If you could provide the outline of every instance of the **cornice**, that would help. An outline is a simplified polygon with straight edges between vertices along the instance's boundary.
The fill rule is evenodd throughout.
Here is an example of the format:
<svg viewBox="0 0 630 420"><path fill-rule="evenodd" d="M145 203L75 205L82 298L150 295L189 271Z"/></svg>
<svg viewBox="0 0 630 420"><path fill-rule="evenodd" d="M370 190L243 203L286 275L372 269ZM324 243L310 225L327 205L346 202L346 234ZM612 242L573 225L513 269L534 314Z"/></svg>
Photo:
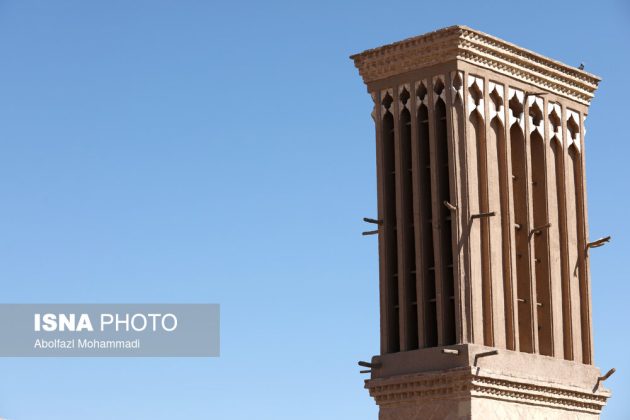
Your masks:
<svg viewBox="0 0 630 420"><path fill-rule="evenodd" d="M370 50L351 56L365 83L369 83L411 71L454 60L460 60L539 87L543 89L576 101L585 105L589 105L600 80L597 76L546 57L484 33L464 26L453 26Z"/></svg>
<svg viewBox="0 0 630 420"><path fill-rule="evenodd" d="M610 395L609 391L605 390L592 391L560 384L523 379L472 368L460 368L436 373L426 373L367 380L366 387L379 406L396 405L426 399L449 398L487 398L548 407L596 414L600 413Z"/></svg>

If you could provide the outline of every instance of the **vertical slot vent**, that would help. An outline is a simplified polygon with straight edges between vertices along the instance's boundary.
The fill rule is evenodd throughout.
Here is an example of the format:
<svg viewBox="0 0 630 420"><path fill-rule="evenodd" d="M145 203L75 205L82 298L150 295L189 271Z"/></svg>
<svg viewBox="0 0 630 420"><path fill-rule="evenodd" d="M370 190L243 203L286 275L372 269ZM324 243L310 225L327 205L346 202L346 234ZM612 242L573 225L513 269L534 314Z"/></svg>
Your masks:
<svg viewBox="0 0 630 420"><path fill-rule="evenodd" d="M589 309L590 305L589 298L588 282L584 258L584 251L586 248L584 202L583 170L581 160L580 149L580 134L579 115L573 111L569 111L571 115L567 121L567 130L570 137L571 144L568 151L572 169L573 177L569 182L573 182L574 188L574 202L570 203L575 207L576 251L575 267L570 267L574 272L574 280L577 284L579 291L579 305L580 309L579 314L580 318L582 359L575 361L580 361L585 364L591 364L590 314Z"/></svg>
<svg viewBox="0 0 630 420"><path fill-rule="evenodd" d="M556 187L557 194L556 194L558 213L558 226L553 228L558 229L560 248L561 278L563 338L564 358L567 360L573 360L571 325L571 313L570 276L568 268L567 233L566 204L565 181L563 159L563 148L562 144L558 138L554 136L551 140L551 147L554 159L554 164ZM554 124L554 113L550 117L551 124ZM561 124L558 116L556 114L558 128Z"/></svg>
<svg viewBox="0 0 630 420"><path fill-rule="evenodd" d="M493 309L491 275L490 236L490 219L485 217L479 219L480 227L480 255L482 271L481 287L483 322L483 330L484 344L488 346L493 346L493 322L492 315ZM482 115L476 110L471 114L469 119L473 130L477 153L477 170L479 213L485 213L490 212L488 196L488 154L486 140L484 130L484 121ZM475 97L475 92L471 91L471 96ZM481 92L477 92L477 96L481 98ZM477 88L476 83L471 86Z"/></svg>
<svg viewBox="0 0 630 420"><path fill-rule="evenodd" d="M400 315L405 317L406 339L405 348L409 350L418 349L418 320L416 280L416 252L415 245L413 203L413 190L412 147L411 115L408 108L409 102L409 93L405 88L400 97L403 107L400 116L400 139L401 145L400 149L402 188L404 210L402 214L404 218L403 225L406 233L404 246L405 260L405 268L406 274L404 287L407 313Z"/></svg>
<svg viewBox="0 0 630 420"><path fill-rule="evenodd" d="M573 168L575 191L575 200L577 235L577 246L578 244L576 266L577 281L579 289L580 303L580 318L582 343L582 362L586 364L591 364L590 351L590 325L588 309L589 305L588 288L584 264L584 250L586 246L583 229L584 223L582 192L582 168L580 155L575 147L569 147L569 154Z"/></svg>
<svg viewBox="0 0 630 420"><path fill-rule="evenodd" d="M567 220L565 178L565 172L563 156L562 132L561 109L558 104L551 104L549 116L549 128L551 135L550 145L553 158L556 194L548 196L551 201L549 204L550 209L557 208L557 226L552 226L558 235L560 261L560 279L561 301L562 325L564 358L567 360L573 360L570 281L569 258L567 243Z"/></svg>
<svg viewBox="0 0 630 420"><path fill-rule="evenodd" d="M533 238L535 261L536 291L538 314L538 328L539 352L544 355L552 355L553 334L551 320L552 314L551 299L551 283L549 263L549 232L546 228L533 232ZM545 176L545 147L543 139L538 131L533 131L530 137L530 141L532 168L532 187L534 227L540 227L548 224L546 183Z"/></svg>
<svg viewBox="0 0 630 420"><path fill-rule="evenodd" d="M450 180L447 127L446 106L444 100L440 97L435 103L436 135L436 168L439 203L439 213L434 216L438 219L441 245L440 254L442 281L442 297L441 302L443 321L443 345L455 344L455 315L453 261L451 215L449 210L441 204L445 201L451 201L450 194ZM440 95L445 87L439 79L436 85L436 94Z"/></svg>
<svg viewBox="0 0 630 420"><path fill-rule="evenodd" d="M510 289L511 277L509 261L510 237L508 198L506 193L509 189L505 161L505 151L504 134L502 120L504 116L503 109L503 87L489 81L488 109L490 121L485 134L486 152L487 191L488 211L495 212L496 216L487 218L488 230L488 240L490 249L489 256L491 262L489 283L491 295L492 327L491 345L502 348L508 348L513 347L512 331L507 331L512 329L512 307L510 294L505 291Z"/></svg>
<svg viewBox="0 0 630 420"><path fill-rule="evenodd" d="M506 340L506 347L511 350L515 350L514 312L517 308L514 307L513 295L513 287L514 283L512 277L511 262L510 258L511 254L511 245L512 227L510 223L509 196L509 181L511 177L508 170L508 163L507 148L505 142L504 126L499 118L495 116L490 123L490 133L491 137L495 143L498 170L499 190L499 204L500 214L502 250L502 265L504 300L504 309ZM494 106L499 109L502 107L502 98L494 99L498 102Z"/></svg>
<svg viewBox="0 0 630 420"><path fill-rule="evenodd" d="M517 123L510 128L510 136L513 190L513 204L516 224L515 231L517 279L518 322L519 330L519 343L520 351L532 353L534 349L533 344L532 328L533 318L531 310L530 293L530 286L531 282L528 255L528 242L527 189L526 154L525 141L522 129Z"/></svg>
<svg viewBox="0 0 630 420"><path fill-rule="evenodd" d="M423 326L425 334L426 346L431 348L438 345L437 325L435 273L435 261L433 243L432 210L432 199L430 149L430 134L428 110L427 106L423 103L419 107L417 112L419 172L419 200L423 225L421 229L422 237L421 247L423 266L419 272L421 276L421 285L423 292L422 310L424 311L425 325ZM424 85L420 85L418 92L418 98L423 101L427 96L427 91Z"/></svg>
<svg viewBox="0 0 630 420"><path fill-rule="evenodd" d="M568 273L567 282L571 312L570 311L572 348L573 356L572 360L578 362L582 362L581 310L579 290L579 261L578 231L577 210L576 206L578 202L575 180L575 166L573 161L575 154L574 147L569 145L565 168L566 172L565 184L566 192L567 247L568 253Z"/></svg>
<svg viewBox="0 0 630 420"><path fill-rule="evenodd" d="M398 352L400 347L399 334L398 276L397 267L398 256L396 232L396 192L395 169L395 144L394 121L393 115L389 110L392 100L388 94L383 101L383 105L387 111L384 115L382 121L383 179L384 221L383 228L385 237L386 259L386 273L385 286L388 300L385 302L387 314L387 353Z"/></svg>

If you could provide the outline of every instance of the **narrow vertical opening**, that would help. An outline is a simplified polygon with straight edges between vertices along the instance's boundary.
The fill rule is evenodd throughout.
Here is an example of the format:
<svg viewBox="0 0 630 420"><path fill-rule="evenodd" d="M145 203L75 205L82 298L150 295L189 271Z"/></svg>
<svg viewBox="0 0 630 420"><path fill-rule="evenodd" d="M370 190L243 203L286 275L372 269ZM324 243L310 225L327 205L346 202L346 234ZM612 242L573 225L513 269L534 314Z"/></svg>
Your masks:
<svg viewBox="0 0 630 420"><path fill-rule="evenodd" d="M567 139L568 147L564 153L565 184L567 223L567 240L568 264L567 268L568 274L567 284L570 298L571 334L573 356L573 360L577 362L582 362L583 358L582 350L583 342L581 320L580 271L580 252L581 254L579 235L580 230L579 225L579 217L578 210L579 196L578 186L575 182L577 177L575 173L576 168L575 161L577 153L575 146L572 142L572 136L568 132ZM566 123L567 130L570 131L571 124L569 119Z"/></svg>
<svg viewBox="0 0 630 420"><path fill-rule="evenodd" d="M513 283L510 258L511 252L511 234L509 202L509 180L511 177L508 171L508 163L507 148L505 142L505 137L504 126L499 118L496 117L491 120L490 127L491 133L495 140L496 153L498 164L498 173L499 189L502 250L502 267L504 294L504 311L506 335L506 347L511 350L515 350L514 312L515 310L513 303ZM501 97L494 100L501 100ZM500 108L502 104L496 107Z"/></svg>
<svg viewBox="0 0 630 420"><path fill-rule="evenodd" d="M524 352L533 352L532 324L533 320L529 299L530 291L530 276L528 254L527 194L526 159L525 141L522 129L516 122L510 129L510 136L513 191L513 204L515 220L515 238L516 252L518 323L519 329L519 349ZM510 107L515 114L521 116L521 112L515 111L510 100Z"/></svg>
<svg viewBox="0 0 630 420"><path fill-rule="evenodd" d="M385 238L386 256L386 284L388 300L386 303L388 316L388 335L387 340L389 353L398 352L400 348L399 334L398 275L398 256L396 232L397 219L396 214L396 193L395 170L395 145L394 118L389 109L393 99L388 95L383 99L383 105L387 110L384 115L382 123L383 159L383 165L384 221L383 226Z"/></svg>
<svg viewBox="0 0 630 420"><path fill-rule="evenodd" d="M436 292L435 281L435 263L433 243L432 210L432 202L430 146L428 107L422 103L418 109L417 114L419 162L419 200L423 219L422 240L421 251L423 256L422 260L424 265L421 269L422 277L421 284L424 290L424 301L422 305L424 312L425 323L424 327L427 347L437 346L438 341L437 332ZM419 100L425 100L427 93L425 85L420 85L417 93Z"/></svg>
<svg viewBox="0 0 630 420"><path fill-rule="evenodd" d="M405 88L399 97L404 106L400 114L401 170L403 171L402 178L402 188L404 208L403 214L404 218L403 225L406 232L404 245L405 259L406 282L405 287L406 304L407 312L405 316L406 335L407 339L406 348L410 350L418 349L418 320L416 282L416 259L413 206L412 154L411 141L412 134L411 129L411 114L407 107L410 95Z"/></svg>
<svg viewBox="0 0 630 420"><path fill-rule="evenodd" d="M483 341L485 345L492 346L493 342L492 313L492 296L490 242L489 220L484 217L474 223L479 223L479 242L481 269L481 298L483 326ZM485 126L483 116L476 107L469 117L475 143L477 164L478 204L480 213L489 213L488 182L488 153L485 132ZM468 89L470 97L475 106L480 107L483 94L476 81Z"/></svg>
<svg viewBox="0 0 630 420"><path fill-rule="evenodd" d="M586 245L582 227L584 223L582 193L582 169L580 155L575 147L569 147L569 153L574 169L575 199L577 235L578 240L577 261L577 275L579 284L580 306L580 316L582 335L582 362L586 364L591 364L590 351L590 324L588 311L589 307L588 288L584 264L584 250Z"/></svg>
<svg viewBox="0 0 630 420"><path fill-rule="evenodd" d="M484 344L488 346L494 346L492 322L493 324L492 302L491 265L490 246L490 232L489 219L484 217L477 220L480 225L480 243L482 275L482 279L481 286L484 340ZM469 119L473 130L476 143L477 157L477 169L479 213L485 213L492 211L489 209L488 186L488 153L484 128L484 122L480 113L475 110L471 115Z"/></svg>
<svg viewBox="0 0 630 420"><path fill-rule="evenodd" d="M571 116L567 122L567 128L572 138L573 142L569 148L569 156L573 170L573 180L575 191L574 195L575 199L574 205L576 210L576 217L577 257L575 270L579 286L581 335L582 341L581 345L582 349L582 362L586 364L591 364L590 331L590 325L588 288L586 272L584 262L584 251L586 248L586 242L584 229L585 223L584 217L583 186L583 172L580 153L577 145L579 141L580 128L578 122Z"/></svg>
<svg viewBox="0 0 630 420"><path fill-rule="evenodd" d="M456 339L455 328L455 314L453 260L451 215L449 210L444 206L440 205L438 214L433 216L438 218L441 248L442 276L442 289L443 293L442 300L443 332L443 344L454 344ZM451 201L450 194L450 185L446 106L443 100L439 98L435 105L436 133L436 167L439 203L446 201ZM435 88L436 94L440 95L444 88L443 83L438 79Z"/></svg>
<svg viewBox="0 0 630 420"><path fill-rule="evenodd" d="M470 305L472 301L472 289L470 285L470 279L468 275L471 266L472 248L468 246L470 234L468 227L469 212L465 210L469 189L469 176L466 168L462 166L458 172L459 179L455 182L461 189L456 195L455 201L459 201L462 210L452 212L454 224L453 229L457 232L454 238L457 251L453 257L458 263L460 271L454 275L454 283L456 295L455 303L457 316L456 323L456 328L459 334L456 338L457 342L472 342L474 332L473 321L470 317L472 310ZM456 71L453 79L452 108L451 130L454 134L453 143L457 150L454 162L462 164L468 161L468 142L466 136L466 112L464 108L464 72Z"/></svg>
<svg viewBox="0 0 630 420"><path fill-rule="evenodd" d="M560 248L561 278L563 339L564 357L567 360L573 360L573 355L571 327L571 312L570 275L567 269L568 265L567 234L567 225L565 181L563 159L563 146L559 139L554 135L551 140L551 147L554 159L554 165L557 195L558 221L558 227L552 227L558 229ZM555 128L556 134L561 126L560 118L555 112L550 115L550 122Z"/></svg>
<svg viewBox="0 0 630 420"><path fill-rule="evenodd" d="M551 320L551 285L549 263L549 233L548 229L534 231L533 241L535 258L536 294L537 299L539 352L544 355L552 355L553 334ZM542 227L548 223L546 182L545 175L545 150L544 141L538 131L533 131L530 137L530 146L532 165L532 190L534 227Z"/></svg>

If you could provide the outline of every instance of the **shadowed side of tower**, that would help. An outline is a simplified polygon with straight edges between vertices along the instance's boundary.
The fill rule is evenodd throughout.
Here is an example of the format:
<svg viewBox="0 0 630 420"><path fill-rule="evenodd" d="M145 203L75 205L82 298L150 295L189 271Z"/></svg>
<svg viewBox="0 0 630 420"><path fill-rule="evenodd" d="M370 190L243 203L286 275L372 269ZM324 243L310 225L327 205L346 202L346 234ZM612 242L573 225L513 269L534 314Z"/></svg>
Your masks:
<svg viewBox="0 0 630 420"><path fill-rule="evenodd" d="M399 420L432 418L517 419L529 418L596 419L611 393L600 385L600 371L593 365L588 238L584 160L584 121L599 81L598 77L464 26L454 26L351 56L374 101L376 136L380 286L381 354L373 358L367 387L380 407L380 420Z"/></svg>

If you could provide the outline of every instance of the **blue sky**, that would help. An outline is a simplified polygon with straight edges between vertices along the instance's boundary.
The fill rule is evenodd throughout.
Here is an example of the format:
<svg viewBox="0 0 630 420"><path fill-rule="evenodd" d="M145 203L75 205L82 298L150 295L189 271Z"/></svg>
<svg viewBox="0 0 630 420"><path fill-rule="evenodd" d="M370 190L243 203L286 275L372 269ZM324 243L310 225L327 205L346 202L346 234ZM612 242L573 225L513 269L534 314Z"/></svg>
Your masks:
<svg viewBox="0 0 630 420"><path fill-rule="evenodd" d="M0 1L0 300L7 303L124 302L209 302L222 304L222 357L211 359L0 359L0 414L13 420L196 419L265 420L376 419L377 409L363 388L356 361L378 353L377 239L361 236L363 216L375 216L374 142L370 100L349 54L453 24L465 24L575 66L584 61L587 70L604 78L591 107L586 140L590 231L593 238L612 234L612 243L591 253L596 363L605 370L615 366L618 372L606 383L615 391L603 419L623 419L630 410L630 360L627 356L630 284L625 263L630 250L629 141L627 132L630 6L624 1L578 2L529 1L518 5L501 1L478 2L334 1L304 2L117 1Z"/></svg>

